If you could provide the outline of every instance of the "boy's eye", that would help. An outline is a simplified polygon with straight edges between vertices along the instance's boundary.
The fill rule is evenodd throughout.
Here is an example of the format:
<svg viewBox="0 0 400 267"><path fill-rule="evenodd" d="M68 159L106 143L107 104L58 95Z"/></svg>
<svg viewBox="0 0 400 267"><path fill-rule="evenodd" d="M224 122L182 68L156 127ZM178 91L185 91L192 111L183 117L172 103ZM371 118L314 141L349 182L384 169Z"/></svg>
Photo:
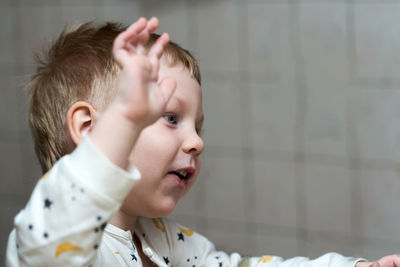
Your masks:
<svg viewBox="0 0 400 267"><path fill-rule="evenodd" d="M168 123L173 124L177 124L177 120L176 115L172 114L166 114L168 115L164 115L165 120L166 119Z"/></svg>

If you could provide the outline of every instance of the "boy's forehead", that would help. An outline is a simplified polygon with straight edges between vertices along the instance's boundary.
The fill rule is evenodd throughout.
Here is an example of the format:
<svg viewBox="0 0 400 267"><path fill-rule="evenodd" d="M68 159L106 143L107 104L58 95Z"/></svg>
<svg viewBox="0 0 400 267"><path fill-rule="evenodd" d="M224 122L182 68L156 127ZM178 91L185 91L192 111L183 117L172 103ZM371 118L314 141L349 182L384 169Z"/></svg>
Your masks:
<svg viewBox="0 0 400 267"><path fill-rule="evenodd" d="M184 74L189 76L193 79L198 83L199 83L192 73L191 69L187 67L181 62L180 61L172 62L168 59L166 57L168 56L163 56L160 65L160 73L163 69L167 72L173 69L180 71Z"/></svg>
<svg viewBox="0 0 400 267"><path fill-rule="evenodd" d="M174 93L171 97L168 105L172 108L178 108L178 109L182 108L186 110L192 110L199 121L203 116L204 118L202 103L202 94L200 86L196 82L196 85L186 86L178 85Z"/></svg>

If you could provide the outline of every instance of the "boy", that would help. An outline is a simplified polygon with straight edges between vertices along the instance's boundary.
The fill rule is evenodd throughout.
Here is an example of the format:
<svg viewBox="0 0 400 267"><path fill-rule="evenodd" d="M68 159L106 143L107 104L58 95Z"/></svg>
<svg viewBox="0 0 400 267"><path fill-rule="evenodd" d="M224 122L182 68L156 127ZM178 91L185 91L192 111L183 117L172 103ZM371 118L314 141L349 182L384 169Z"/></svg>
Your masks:
<svg viewBox="0 0 400 267"><path fill-rule="evenodd" d="M98 29L87 23L61 35L50 51L47 61L43 61L28 86L31 91L30 123L35 140L35 148L45 174L38 183L26 207L15 217L15 228L10 235L7 251L7 266L254 266L369 266L373 264L331 253L311 261L298 257L285 261L279 257L243 258L235 253L231 255L216 251L207 239L181 226L164 219L156 219L172 212L178 200L188 192L196 179L200 168L200 158L204 145L199 133L202 127L203 117L199 69L196 62L190 54L175 44L169 43L169 36L165 33L157 39L151 34L158 26L158 20L154 18L148 21L142 18L124 31L111 23ZM399 256L389 256L380 260L381 266L400 266Z"/></svg>

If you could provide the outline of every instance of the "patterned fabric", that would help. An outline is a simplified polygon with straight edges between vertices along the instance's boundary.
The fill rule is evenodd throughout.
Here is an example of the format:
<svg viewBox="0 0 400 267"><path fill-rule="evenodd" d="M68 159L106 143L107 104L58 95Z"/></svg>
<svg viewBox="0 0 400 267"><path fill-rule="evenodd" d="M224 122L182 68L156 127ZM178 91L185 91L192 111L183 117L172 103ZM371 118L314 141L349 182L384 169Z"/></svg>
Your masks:
<svg viewBox="0 0 400 267"><path fill-rule="evenodd" d="M87 137L75 151L59 160L52 169L39 180L26 207L14 219L15 228L10 235L7 248L6 265L10 267L27 266L84 266L88 267L133 266L143 266L140 257L132 239L132 234L107 223L120 206L125 197L140 177L139 171L133 167L127 172L115 166L91 144ZM194 231L165 219L138 218L134 234L140 239L143 252L155 265L165 267L213 267L238 266L242 267L253 266L347 266L352 267L357 260L330 253L311 261L306 258L298 257L284 261L281 257L270 256L243 258L238 253L228 254L215 250L214 245L207 239Z"/></svg>

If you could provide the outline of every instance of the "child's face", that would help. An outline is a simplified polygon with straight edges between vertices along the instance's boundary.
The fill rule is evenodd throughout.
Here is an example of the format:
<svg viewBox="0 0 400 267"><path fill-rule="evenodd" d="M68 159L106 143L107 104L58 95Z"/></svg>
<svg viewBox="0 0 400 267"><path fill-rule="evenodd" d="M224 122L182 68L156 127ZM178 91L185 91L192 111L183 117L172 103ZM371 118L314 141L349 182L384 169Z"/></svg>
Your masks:
<svg viewBox="0 0 400 267"><path fill-rule="evenodd" d="M197 178L200 168L200 156L204 147L204 143L198 133L201 129L203 121L202 96L200 85L190 74L188 70L181 65L170 67L160 64L159 81L165 77L173 77L177 83L177 87L166 108L165 115L153 124L143 130L130 156L130 160L141 172L142 178L133 188L121 207L121 211L131 216L160 217L165 216L172 212L178 200L188 192Z"/></svg>

